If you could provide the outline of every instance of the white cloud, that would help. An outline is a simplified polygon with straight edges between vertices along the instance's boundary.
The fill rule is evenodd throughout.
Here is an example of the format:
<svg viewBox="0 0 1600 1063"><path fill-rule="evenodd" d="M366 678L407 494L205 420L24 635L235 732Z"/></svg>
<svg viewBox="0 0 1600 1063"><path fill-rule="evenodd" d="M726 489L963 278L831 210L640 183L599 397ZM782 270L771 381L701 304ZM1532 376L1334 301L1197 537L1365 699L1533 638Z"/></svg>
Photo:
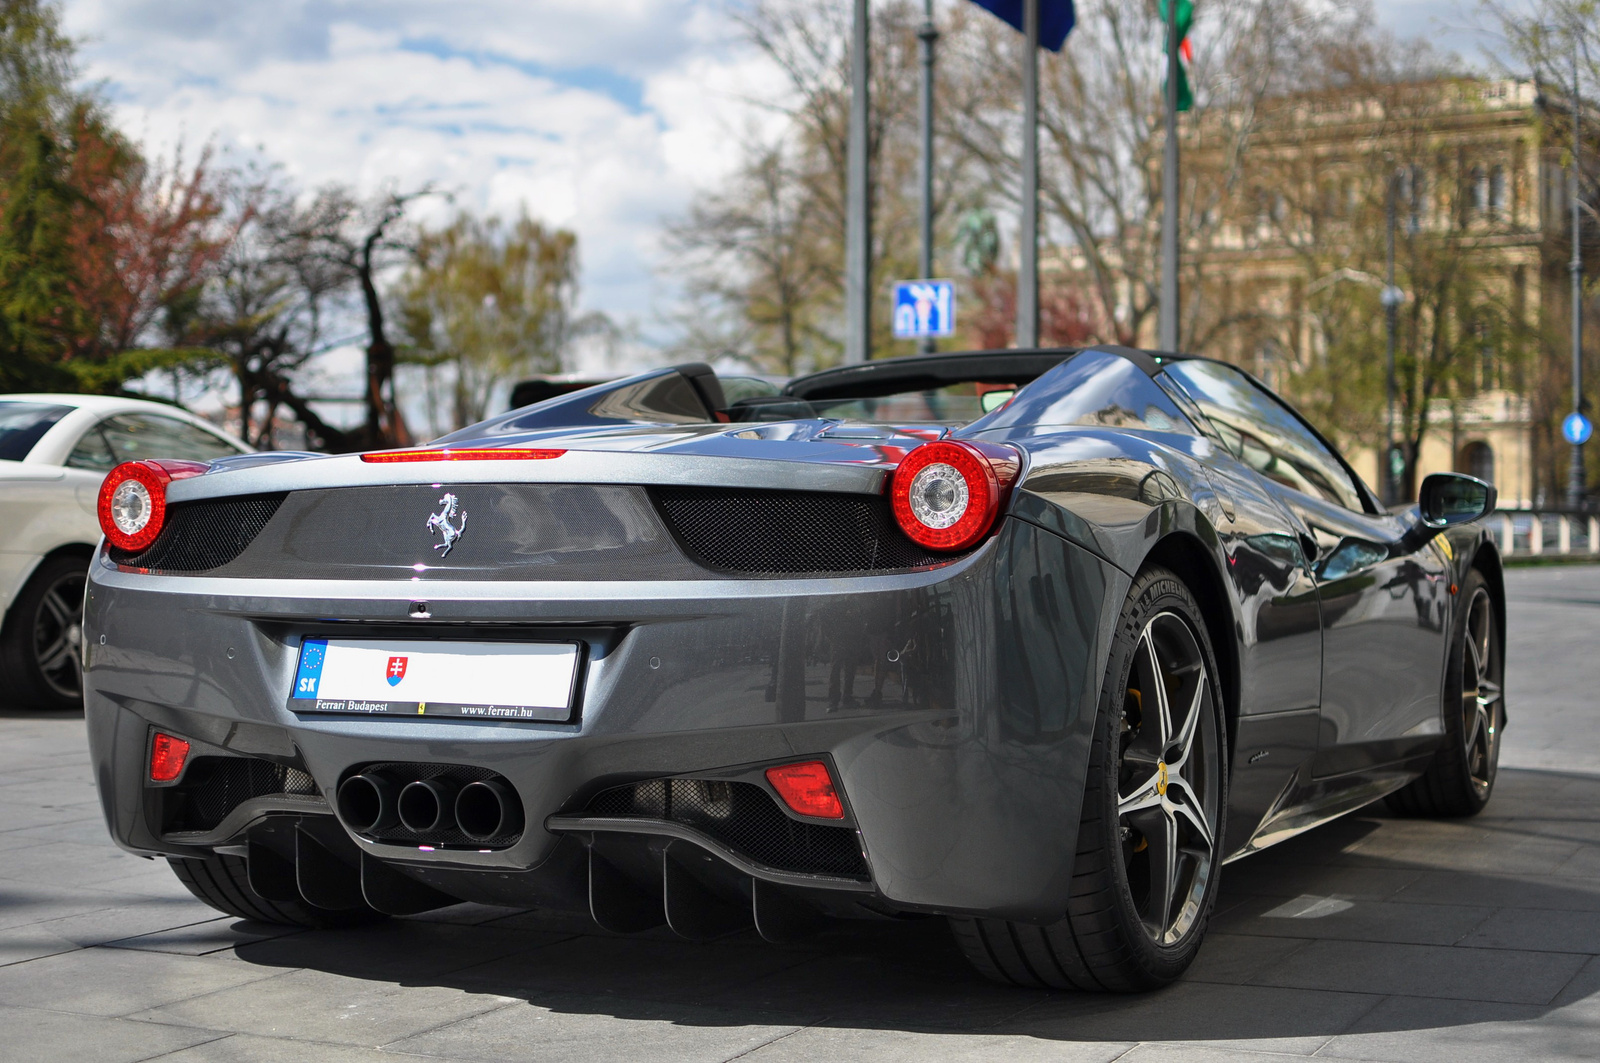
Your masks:
<svg viewBox="0 0 1600 1063"><path fill-rule="evenodd" d="M275 160L307 187L337 180L369 192L389 182L410 188L429 182L458 193L462 205L508 214L524 206L538 218L575 229L581 241L584 307L640 322L648 335L675 298L673 282L660 274L659 243L662 223L682 211L695 189L712 186L735 165L742 136L776 132L776 119L745 101L775 97L783 90L779 73L740 43L725 0L476 0L63 0L68 30L82 40L86 75L105 83L122 126L158 151L211 141ZM1426 34L1470 54L1475 10L1467 0L1396 0L1376 6L1379 20L1402 32Z"/></svg>
<svg viewBox="0 0 1600 1063"><path fill-rule="evenodd" d="M86 75L104 82L121 125L156 151L208 142L250 153L258 150L307 187L335 180L369 192L391 182L405 188L430 183L453 192L463 206L509 214L521 209L579 234L585 307L651 326L675 290L659 275L658 240L663 222L683 209L695 189L715 182L736 161L729 132L743 126L744 99L772 84L772 73L738 44L718 0L540 0L446 4L407 0L234 0L66 0L67 29L82 41Z"/></svg>

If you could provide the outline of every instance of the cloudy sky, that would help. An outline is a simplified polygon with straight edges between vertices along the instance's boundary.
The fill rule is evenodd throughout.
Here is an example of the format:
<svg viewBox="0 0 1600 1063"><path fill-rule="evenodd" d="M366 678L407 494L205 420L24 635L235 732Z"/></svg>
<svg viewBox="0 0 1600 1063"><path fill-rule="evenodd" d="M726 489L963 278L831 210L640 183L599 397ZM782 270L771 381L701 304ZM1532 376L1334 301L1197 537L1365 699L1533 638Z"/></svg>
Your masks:
<svg viewBox="0 0 1600 1063"><path fill-rule="evenodd" d="M675 287L661 272L656 247L662 221L680 212L695 189L711 184L732 165L729 134L749 117L742 100L777 91L776 77L736 43L725 0L270 0L64 0L67 28L82 41L85 73L104 83L124 129L153 147L212 143L245 152L261 151L306 186L339 180L369 192L388 180L409 188L430 181L458 193L461 204L510 214L525 205L534 216L578 231L583 260L583 302L662 338ZM1475 50L1468 0L1379 0L1380 18L1398 31L1427 34L1465 54Z"/></svg>

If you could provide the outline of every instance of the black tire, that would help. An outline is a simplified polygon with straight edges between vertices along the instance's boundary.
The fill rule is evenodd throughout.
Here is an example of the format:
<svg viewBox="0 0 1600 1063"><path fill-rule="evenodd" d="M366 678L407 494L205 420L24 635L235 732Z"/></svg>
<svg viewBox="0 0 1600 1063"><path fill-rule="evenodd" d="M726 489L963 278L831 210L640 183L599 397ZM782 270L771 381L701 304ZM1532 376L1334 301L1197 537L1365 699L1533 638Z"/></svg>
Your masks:
<svg viewBox="0 0 1600 1063"><path fill-rule="evenodd" d="M1226 728L1216 679L1218 672L1200 609L1185 585L1169 570L1152 567L1136 578L1119 618L1092 742L1073 875L1064 919L1043 926L982 918L951 919L955 940L979 971L993 980L1025 987L1130 992L1159 988L1179 978L1197 953L1217 892L1227 794ZM1174 709L1148 716L1144 693L1159 683ZM1177 870L1159 898L1155 884L1158 846ZM1167 824L1145 834L1131 825L1157 819ZM1162 658L1169 653L1180 668L1169 668ZM1152 722L1160 722L1159 734L1145 732ZM1154 750L1160 750L1153 774L1150 762ZM1200 824L1184 808L1200 810Z"/></svg>
<svg viewBox="0 0 1600 1063"><path fill-rule="evenodd" d="M388 918L369 908L340 911L328 910L297 902L271 901L260 896L249 886L247 861L243 857L221 854L215 854L202 858L167 858L178 880L198 899L221 912L243 919L266 923L318 929L327 929L366 925Z"/></svg>
<svg viewBox="0 0 1600 1063"><path fill-rule="evenodd" d="M15 707L34 710L82 710L81 637L83 591L88 569L88 558L63 554L43 561L11 604L0 633L0 667L10 691L10 701Z"/></svg>
<svg viewBox="0 0 1600 1063"><path fill-rule="evenodd" d="M1492 591L1482 574L1473 568L1460 588L1459 599L1462 605L1453 623L1443 694L1444 744L1424 774L1387 798L1388 806L1399 815L1420 817L1462 817L1475 815L1487 805L1493 790L1505 718L1503 697L1504 637Z"/></svg>

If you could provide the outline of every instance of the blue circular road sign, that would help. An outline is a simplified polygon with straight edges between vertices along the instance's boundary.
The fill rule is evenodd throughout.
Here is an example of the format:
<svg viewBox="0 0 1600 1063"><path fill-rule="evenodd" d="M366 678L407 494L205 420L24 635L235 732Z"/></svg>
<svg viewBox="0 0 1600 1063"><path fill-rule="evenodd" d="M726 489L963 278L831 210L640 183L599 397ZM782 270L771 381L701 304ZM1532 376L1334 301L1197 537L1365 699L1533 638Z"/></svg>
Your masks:
<svg viewBox="0 0 1600 1063"><path fill-rule="evenodd" d="M1579 412L1574 412L1566 417L1562 423L1562 433L1564 438L1573 445L1581 445L1586 443L1592 435L1593 427L1589 419Z"/></svg>

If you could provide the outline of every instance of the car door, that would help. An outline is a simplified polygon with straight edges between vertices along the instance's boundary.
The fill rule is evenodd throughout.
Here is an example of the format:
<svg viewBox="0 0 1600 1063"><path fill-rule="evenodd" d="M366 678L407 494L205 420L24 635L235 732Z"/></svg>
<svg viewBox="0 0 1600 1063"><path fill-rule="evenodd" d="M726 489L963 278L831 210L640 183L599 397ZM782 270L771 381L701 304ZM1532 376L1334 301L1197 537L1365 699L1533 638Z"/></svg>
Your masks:
<svg viewBox="0 0 1600 1063"><path fill-rule="evenodd" d="M1240 461L1250 468L1291 517L1312 565L1320 603L1323 638L1320 731L1314 773L1319 776L1338 775L1404 759L1429 748L1440 731L1440 688L1448 609L1446 560L1433 545L1411 554L1393 550L1405 530L1401 520L1378 509L1347 466L1315 431L1282 401L1240 371L1220 363L1192 359L1169 367L1169 372L1185 386Z"/></svg>
<svg viewBox="0 0 1600 1063"><path fill-rule="evenodd" d="M155 458L166 458L205 461L241 453L240 448L225 438L175 417L143 412L116 413L102 420L97 427L106 451L118 462ZM81 446L90 445L87 435Z"/></svg>
<svg viewBox="0 0 1600 1063"><path fill-rule="evenodd" d="M87 521L88 542L99 536L97 512L98 491L105 474L121 462L149 458L173 458L203 461L241 453L240 447L228 440L175 417L141 412L122 412L102 418L83 433L66 459L66 478L74 488L77 502Z"/></svg>

